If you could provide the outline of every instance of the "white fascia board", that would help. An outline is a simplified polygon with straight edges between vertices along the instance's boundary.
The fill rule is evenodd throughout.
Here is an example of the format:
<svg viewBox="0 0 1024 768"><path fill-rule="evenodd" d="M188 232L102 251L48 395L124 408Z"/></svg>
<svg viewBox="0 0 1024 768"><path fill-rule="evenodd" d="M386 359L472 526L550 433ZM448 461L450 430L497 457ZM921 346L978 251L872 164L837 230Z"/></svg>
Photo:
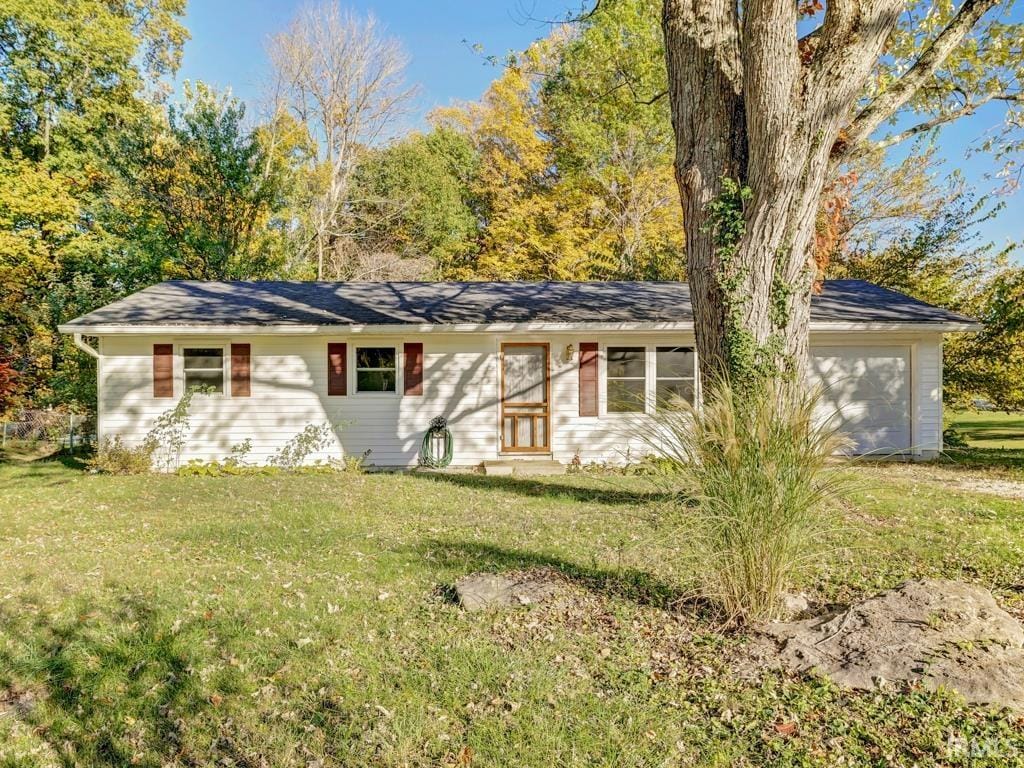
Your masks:
<svg viewBox="0 0 1024 768"><path fill-rule="evenodd" d="M90 335L276 335L388 335L418 333L495 333L530 332L627 331L693 331L693 323L498 323L476 324L390 324L368 325L192 325L100 325L88 326L68 325L58 326L61 333L82 333Z"/></svg>
<svg viewBox="0 0 1024 768"><path fill-rule="evenodd" d="M694 332L693 322L637 323L540 323L501 323L440 325L432 324L330 325L294 325L288 324L266 325L97 325L86 326L73 324L59 325L60 332L68 334L105 335L284 335L397 335L415 333L519 333L560 332L567 333L592 332ZM966 322L811 322L810 332L914 332L931 333L976 332L982 329L981 324Z"/></svg>
<svg viewBox="0 0 1024 768"><path fill-rule="evenodd" d="M968 332L979 332L984 329L982 323L952 321L943 322L907 322L899 323L875 322L853 323L811 323L810 328L811 332L894 332L917 333L945 333Z"/></svg>

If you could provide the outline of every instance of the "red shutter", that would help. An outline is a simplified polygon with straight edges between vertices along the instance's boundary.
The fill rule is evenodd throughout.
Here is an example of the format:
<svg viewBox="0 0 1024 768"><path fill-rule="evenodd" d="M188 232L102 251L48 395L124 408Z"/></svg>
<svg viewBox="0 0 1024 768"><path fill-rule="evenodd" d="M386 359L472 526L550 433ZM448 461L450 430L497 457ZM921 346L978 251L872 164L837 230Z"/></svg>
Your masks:
<svg viewBox="0 0 1024 768"><path fill-rule="evenodd" d="M153 397L158 398L166 398L173 397L174 382L173 373L173 344L153 344Z"/></svg>
<svg viewBox="0 0 1024 768"><path fill-rule="evenodd" d="M579 416L598 416L598 344L593 342L584 342L579 344Z"/></svg>
<svg viewBox="0 0 1024 768"><path fill-rule="evenodd" d="M423 343L405 343L404 348L405 359L404 368L404 394L408 396L419 396L423 394Z"/></svg>
<svg viewBox="0 0 1024 768"><path fill-rule="evenodd" d="M347 343L328 343L327 347L328 367L328 395L343 396L347 394L347 373L346 369L347 355Z"/></svg>
<svg viewBox="0 0 1024 768"><path fill-rule="evenodd" d="M231 345L231 397L249 397L251 388L251 359L250 344L232 344Z"/></svg>

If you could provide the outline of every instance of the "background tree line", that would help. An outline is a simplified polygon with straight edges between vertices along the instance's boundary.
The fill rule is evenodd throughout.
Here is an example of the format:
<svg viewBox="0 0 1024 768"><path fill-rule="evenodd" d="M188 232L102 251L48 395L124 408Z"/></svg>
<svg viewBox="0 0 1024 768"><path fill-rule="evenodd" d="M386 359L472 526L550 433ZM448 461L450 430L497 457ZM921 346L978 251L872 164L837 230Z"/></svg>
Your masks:
<svg viewBox="0 0 1024 768"><path fill-rule="evenodd" d="M197 82L172 95L169 85L189 34L182 24L185 0L10 0L0 17L0 412L19 405L91 407L95 394L92 362L55 330L59 323L154 282L169 279L685 279L684 223L673 173L674 138L669 114L660 0L605 0L598 11L560 28L521 53L495 60L497 77L478 102L437 109L420 131L401 132L415 90L406 83L406 55L374 22L329 5L307 7L269 43L273 75L263 104L250 112L237 100ZM1007 408L1024 408L1024 277L1008 253L978 240L976 226L1002 203L978 198L955 174L945 180L926 131L906 162L889 165L881 151L856 157L820 202L816 244L823 276L863 277L985 320L985 333L951 340L947 357L947 396L957 403L979 395Z"/></svg>

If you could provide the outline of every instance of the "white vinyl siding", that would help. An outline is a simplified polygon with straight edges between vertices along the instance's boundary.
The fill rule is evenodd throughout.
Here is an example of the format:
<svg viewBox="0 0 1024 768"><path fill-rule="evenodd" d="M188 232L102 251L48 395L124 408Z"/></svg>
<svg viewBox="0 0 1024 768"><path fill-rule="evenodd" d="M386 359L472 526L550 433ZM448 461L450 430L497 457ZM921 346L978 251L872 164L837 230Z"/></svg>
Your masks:
<svg viewBox="0 0 1024 768"><path fill-rule="evenodd" d="M693 333L564 333L539 334L435 333L398 336L267 336L209 337L103 336L100 343L99 396L101 437L119 435L128 443L140 443L158 415L172 407L174 400L152 397L152 344L175 343L175 398L183 393L182 347L227 347L231 343L251 343L251 397L196 397L192 406L191 429L182 459L224 459L233 445L252 439L251 462L264 462L308 424L331 423L334 428L333 444L311 459L327 460L370 450L368 462L380 466L414 467L423 434L434 416L446 416L454 437L454 465L470 466L498 458L500 446L498 359L502 341L549 343L551 354L551 458L568 464L577 453L583 462L624 462L646 453L646 446L636 436L652 416L646 413L608 413L605 382L607 347L645 347L647 409L652 411L657 383L656 348L693 345ZM858 370L853 360L861 359L880 374L884 366L898 373L894 388L900 402L907 393L910 423L909 442L903 405L866 406L871 428L901 449L929 454L939 450L941 435L941 335L933 334L903 335L846 332L811 337L816 356L834 360L833 371ZM396 392L359 394L356 390L356 348L389 347L396 351ZM579 345L598 341L599 416L579 417ZM347 342L348 396L327 397L327 341ZM403 343L410 341L423 342L424 396L406 397L403 393ZM864 411L859 388L852 390L851 412ZM903 349L898 361L891 360L890 349Z"/></svg>

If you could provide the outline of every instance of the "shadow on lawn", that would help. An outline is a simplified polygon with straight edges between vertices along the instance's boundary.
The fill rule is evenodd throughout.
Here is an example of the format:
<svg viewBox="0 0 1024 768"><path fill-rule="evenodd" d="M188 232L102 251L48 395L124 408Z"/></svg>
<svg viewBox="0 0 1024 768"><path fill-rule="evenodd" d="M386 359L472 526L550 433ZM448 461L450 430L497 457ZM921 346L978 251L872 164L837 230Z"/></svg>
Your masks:
<svg viewBox="0 0 1024 768"><path fill-rule="evenodd" d="M175 763L182 758L182 735L187 723L212 707L195 672L203 665L189 651L186 638L196 626L178 627L176 632L144 598L124 595L112 607L81 603L72 615L49 615L45 611L8 608L0 613L4 634L18 638L18 642L0 644L0 701L14 702L11 708L53 752L62 765L129 766L145 755L143 762L156 764ZM229 742L220 737L212 749L232 765L250 765L250 756L235 754Z"/></svg>
<svg viewBox="0 0 1024 768"><path fill-rule="evenodd" d="M73 453L60 448L46 448L35 450L8 450L0 449L0 467L16 470L16 478L36 480L43 476L63 474L64 469L80 471L87 469L87 459L92 454L77 450ZM68 477L52 481L49 485L58 485L68 481Z"/></svg>
<svg viewBox="0 0 1024 768"><path fill-rule="evenodd" d="M439 539L429 539L418 548L419 554L433 563L468 574L476 572L498 572L529 568L544 567L553 569L569 580L597 594L631 600L641 605L664 609L677 608L686 603L695 609L700 607L678 585L667 582L647 572L633 568L615 569L584 565L552 555L506 548L480 542Z"/></svg>
<svg viewBox="0 0 1024 768"><path fill-rule="evenodd" d="M626 488L609 478L602 482L602 487L584 487L565 482L554 481L550 478L542 480L527 477L505 476L490 476L478 474L454 473L411 473L412 477L438 483L445 483L471 489L502 491L530 497L558 499L565 498L580 502L615 505L642 504L668 501L674 494L656 489L652 483L649 491Z"/></svg>
<svg viewBox="0 0 1024 768"><path fill-rule="evenodd" d="M954 465L972 469L982 469L997 468L1014 470L1024 472L1024 448L983 448L971 447L969 448L950 448L943 452L935 462L944 465Z"/></svg>

